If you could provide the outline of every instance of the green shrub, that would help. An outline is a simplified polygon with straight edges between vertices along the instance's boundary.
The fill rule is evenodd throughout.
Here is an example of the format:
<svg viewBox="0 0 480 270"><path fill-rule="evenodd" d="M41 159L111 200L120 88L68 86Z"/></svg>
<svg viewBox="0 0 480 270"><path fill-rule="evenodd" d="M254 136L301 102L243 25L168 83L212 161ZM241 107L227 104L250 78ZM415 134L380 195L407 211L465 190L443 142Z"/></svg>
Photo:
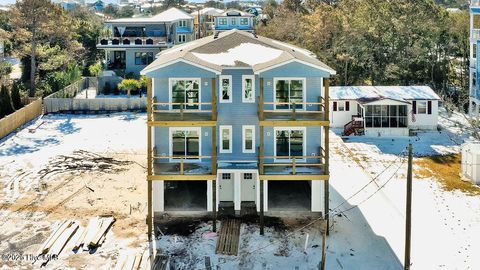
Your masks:
<svg viewBox="0 0 480 270"><path fill-rule="evenodd" d="M20 89L20 82L18 81L14 81L12 85L11 91L10 95L11 95L12 104L15 110L17 110L23 107L23 105L21 100Z"/></svg>
<svg viewBox="0 0 480 270"><path fill-rule="evenodd" d="M88 67L89 73L93 76L97 77L101 74L103 70L103 65L99 62L95 64Z"/></svg>
<svg viewBox="0 0 480 270"><path fill-rule="evenodd" d="M141 87L142 86L140 81L133 79L126 79L122 81L122 82L118 84L118 88L123 91L126 91L128 95L129 96L130 96L132 91L138 91Z"/></svg>
<svg viewBox="0 0 480 270"><path fill-rule="evenodd" d="M2 85L0 88L0 118L1 118L14 112L14 110L12 106L10 95L8 89L6 85Z"/></svg>

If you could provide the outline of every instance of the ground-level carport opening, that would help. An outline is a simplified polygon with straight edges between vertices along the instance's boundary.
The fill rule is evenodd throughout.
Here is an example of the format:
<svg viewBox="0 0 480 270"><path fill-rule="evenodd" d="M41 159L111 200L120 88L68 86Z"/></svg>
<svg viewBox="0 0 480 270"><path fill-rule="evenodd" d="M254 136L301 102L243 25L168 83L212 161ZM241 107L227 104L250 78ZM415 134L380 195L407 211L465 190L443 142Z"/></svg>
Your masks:
<svg viewBox="0 0 480 270"><path fill-rule="evenodd" d="M164 206L166 211L207 211L207 181L165 181L164 190L164 196L165 202Z"/></svg>
<svg viewBox="0 0 480 270"><path fill-rule="evenodd" d="M309 181L268 181L268 211L289 211L293 210L300 211L311 211L311 187Z"/></svg>

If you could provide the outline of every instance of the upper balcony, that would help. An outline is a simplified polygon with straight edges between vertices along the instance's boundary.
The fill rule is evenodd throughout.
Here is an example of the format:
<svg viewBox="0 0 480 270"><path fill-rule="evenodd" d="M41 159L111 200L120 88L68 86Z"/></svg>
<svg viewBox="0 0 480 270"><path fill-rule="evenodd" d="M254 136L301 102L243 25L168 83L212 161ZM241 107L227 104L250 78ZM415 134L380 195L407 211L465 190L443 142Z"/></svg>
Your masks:
<svg viewBox="0 0 480 270"><path fill-rule="evenodd" d="M99 38L97 44L97 48L104 48L129 47L170 47L171 43L166 36L160 37L115 37L105 37Z"/></svg>
<svg viewBox="0 0 480 270"><path fill-rule="evenodd" d="M258 158L260 177L265 180L324 180L328 179L325 161L325 150L321 147L319 147L318 153L310 156L283 156L279 155L275 156L259 156Z"/></svg>
<svg viewBox="0 0 480 270"><path fill-rule="evenodd" d="M316 126L324 126L329 124L328 117L325 112L325 105L326 103L323 97L318 97L318 102L313 102L298 100L294 100L293 98L287 99L283 99L277 98L276 102L265 102L262 94L259 96L258 111L260 125L266 126L283 125L293 125Z"/></svg>
<svg viewBox="0 0 480 270"><path fill-rule="evenodd" d="M152 115L150 119L153 119L152 125L157 126L215 126L217 118L217 107L216 100L209 102L201 102L189 100L187 98L187 102L157 102L155 98L153 98L151 104L152 108L151 109Z"/></svg>

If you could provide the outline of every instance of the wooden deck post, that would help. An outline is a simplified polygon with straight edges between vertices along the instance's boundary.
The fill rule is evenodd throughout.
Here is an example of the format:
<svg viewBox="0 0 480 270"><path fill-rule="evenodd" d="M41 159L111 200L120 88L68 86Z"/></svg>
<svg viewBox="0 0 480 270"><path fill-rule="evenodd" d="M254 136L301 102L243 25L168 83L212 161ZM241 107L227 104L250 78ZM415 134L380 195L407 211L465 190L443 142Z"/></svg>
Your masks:
<svg viewBox="0 0 480 270"><path fill-rule="evenodd" d="M212 155L211 153L212 159L212 174L216 176L217 174L217 147L216 136L217 138L216 126L213 126L212 129ZM213 220L212 231L216 233L217 210L217 202L216 195L217 197L216 190L216 179L212 179L212 198L213 202L212 204L213 216Z"/></svg>
<svg viewBox="0 0 480 270"><path fill-rule="evenodd" d="M259 105L259 120L262 121L264 120L264 79L262 78L260 78L260 88Z"/></svg>
<svg viewBox="0 0 480 270"><path fill-rule="evenodd" d="M217 104L216 87L216 78L212 78L212 82L211 80L212 86L212 121L216 121L217 119Z"/></svg>
<svg viewBox="0 0 480 270"><path fill-rule="evenodd" d="M260 231L260 235L264 235L264 180L260 180ZM262 175L264 174L264 127L260 125L260 138L259 159L260 161L259 166L259 174ZM263 96L262 94L261 97Z"/></svg>
<svg viewBox="0 0 480 270"><path fill-rule="evenodd" d="M152 181L147 180L148 198L147 204L148 204L147 216L148 236L148 240L150 241L152 240L153 226L153 217L152 194ZM152 159L152 127L147 123L147 177L153 175L153 171L152 166L153 166ZM147 82L147 122L152 122L152 99L153 93L152 84L152 80L150 77Z"/></svg>
<svg viewBox="0 0 480 270"><path fill-rule="evenodd" d="M324 217L326 221L326 235L329 235L329 180L324 180ZM329 125L325 125L324 128L325 135L324 136L325 142L324 140L325 148L325 175L329 175ZM329 85L330 83L329 78L324 78L324 85L325 107L325 120L329 122Z"/></svg>

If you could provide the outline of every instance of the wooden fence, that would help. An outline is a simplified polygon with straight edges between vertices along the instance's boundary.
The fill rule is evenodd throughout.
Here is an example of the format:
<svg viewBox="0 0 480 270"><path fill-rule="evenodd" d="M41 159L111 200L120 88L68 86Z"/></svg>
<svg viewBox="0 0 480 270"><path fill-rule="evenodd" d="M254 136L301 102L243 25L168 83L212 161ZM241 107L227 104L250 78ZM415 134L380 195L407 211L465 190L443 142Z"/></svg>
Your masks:
<svg viewBox="0 0 480 270"><path fill-rule="evenodd" d="M42 114L42 100L41 98L34 101L17 111L1 119L0 120L0 139L4 137L14 131L18 128Z"/></svg>
<svg viewBox="0 0 480 270"><path fill-rule="evenodd" d="M86 112L107 112L130 111L145 111L147 106L147 102L146 98L139 98L135 97L129 98L118 98L114 97L110 98L92 98L88 99L78 98L74 98L78 93L86 89L97 89L98 93L99 81L97 78L89 77L85 77L57 92L48 96L44 100L45 114L52 113L72 113L77 111Z"/></svg>
<svg viewBox="0 0 480 270"><path fill-rule="evenodd" d="M147 107L147 102L146 98L138 98L134 97L132 98L104 98L84 99L62 98L47 98L44 100L45 108L45 114L49 113L64 112L68 113L77 111L90 112L88 111L101 112L133 111L145 111Z"/></svg>

